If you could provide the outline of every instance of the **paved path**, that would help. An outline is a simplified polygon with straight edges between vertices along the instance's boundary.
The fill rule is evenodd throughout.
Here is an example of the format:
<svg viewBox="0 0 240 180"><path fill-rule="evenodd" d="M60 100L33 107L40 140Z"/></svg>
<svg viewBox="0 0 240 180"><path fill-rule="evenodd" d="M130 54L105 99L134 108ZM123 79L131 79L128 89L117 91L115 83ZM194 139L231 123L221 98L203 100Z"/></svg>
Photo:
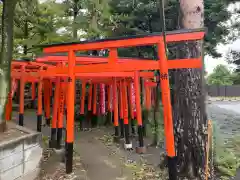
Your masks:
<svg viewBox="0 0 240 180"><path fill-rule="evenodd" d="M133 179L131 171L123 166L124 161L120 159L120 154L113 154L111 150L98 140L98 135L100 136L104 134L93 132L95 133L87 132L79 132L75 131L75 144L74 151L81 156L81 162L82 166L87 173L87 176L83 179L90 180L131 180ZM37 117L35 112L30 110L25 112L24 122L24 126L25 126L31 129L36 130L36 121ZM46 126L42 128L43 136L50 136L50 128ZM15 111L13 114L13 119L18 123L18 115ZM51 162L52 164L47 167L55 166L56 161L60 162L60 158L55 158L56 160ZM54 172L54 168L46 168L42 168L50 173Z"/></svg>
<svg viewBox="0 0 240 180"><path fill-rule="evenodd" d="M87 173L88 177L92 180L130 180L132 179L132 175L130 171L123 167L124 160L119 157L119 154L113 154L111 150L107 148L104 144L97 140L96 133L85 132L81 132L83 133L80 133L80 138L77 139L76 145L76 151L80 153L81 153L81 158L83 166L87 171Z"/></svg>
<svg viewBox="0 0 240 180"><path fill-rule="evenodd" d="M217 134L222 138L226 140L233 137L234 136L240 136L240 102L212 102L212 104L209 104L207 109L209 118L213 120L216 125L216 129L219 133Z"/></svg>

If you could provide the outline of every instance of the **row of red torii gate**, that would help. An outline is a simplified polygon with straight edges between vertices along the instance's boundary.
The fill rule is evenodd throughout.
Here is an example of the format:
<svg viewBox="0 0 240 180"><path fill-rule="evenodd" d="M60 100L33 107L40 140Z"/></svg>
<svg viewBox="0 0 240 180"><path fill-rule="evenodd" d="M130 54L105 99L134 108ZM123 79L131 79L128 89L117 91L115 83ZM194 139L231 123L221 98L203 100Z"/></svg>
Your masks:
<svg viewBox="0 0 240 180"><path fill-rule="evenodd" d="M50 146L56 148L55 144L59 146L62 136L62 131L65 123L63 122L64 112L66 112L66 133L65 152L66 173L72 173L73 158L75 93L76 79L81 81L81 87L80 114L84 114L85 97L87 93L87 111L97 114L97 88L99 85L102 90L107 86L107 110L114 113L113 121L115 132L115 139L122 135L125 135L125 149L133 148L129 136L129 119L137 119L137 124L139 144L136 153L143 153L147 150L144 145L141 100L140 78L144 78L145 93L144 95L146 108L149 109L152 104L152 96L155 96L153 89L156 85L156 79L160 80L164 118L164 126L169 173L169 179L174 180L177 178L176 167L176 154L174 144L174 138L169 84L168 73L168 69L193 68L203 68L202 57L169 60L166 55L166 51L163 36L159 34L149 34L136 36L111 39L104 39L92 41L87 41L46 45L42 46L43 48L44 56L39 57L32 61L12 61L11 70L11 76L12 84L8 99L6 111L6 119L11 120L12 104L12 97L17 88L17 82L20 83L19 120L19 125L23 126L24 122L24 89L26 83L32 83L32 97L36 97L35 86L37 82L37 131L41 132L43 111L43 104L44 106L46 123L51 126L51 131ZM158 55L158 60L148 59L144 59L122 58L118 57L118 49L123 48L149 45L157 45ZM183 41L195 41L204 39L204 29L196 29L194 30L179 30L166 33L166 43L173 43ZM75 56L78 51L91 51L94 50L108 50L108 57L90 56ZM103 90L100 99L102 109L101 112L105 112L105 96ZM50 102L53 84L55 85L54 96L53 109L51 110ZM160 77L155 77L154 71L160 70ZM119 132L119 125L123 124L121 131L122 133ZM55 55L58 53L67 53L67 55Z"/></svg>

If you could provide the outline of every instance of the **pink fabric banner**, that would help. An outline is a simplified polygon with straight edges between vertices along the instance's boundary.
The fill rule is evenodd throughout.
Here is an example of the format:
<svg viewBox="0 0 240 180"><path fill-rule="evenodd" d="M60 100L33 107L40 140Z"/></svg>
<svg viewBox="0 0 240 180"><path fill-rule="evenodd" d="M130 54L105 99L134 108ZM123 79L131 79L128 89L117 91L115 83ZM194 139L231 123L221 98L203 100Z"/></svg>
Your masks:
<svg viewBox="0 0 240 180"><path fill-rule="evenodd" d="M100 110L101 114L105 114L106 110L106 106L105 102L106 104L105 97L105 84L102 84L101 82L100 87L100 106L101 112Z"/></svg>
<svg viewBox="0 0 240 180"><path fill-rule="evenodd" d="M11 84L11 91L12 89L11 93L11 97L13 97L15 92L16 92L16 90L18 86L18 81L16 79L12 79Z"/></svg>
<svg viewBox="0 0 240 180"><path fill-rule="evenodd" d="M110 95L110 99L107 100L110 101L109 106L110 104L109 110L112 111L113 109L113 87L111 84L109 87Z"/></svg>
<svg viewBox="0 0 240 180"><path fill-rule="evenodd" d="M134 116L135 118L136 116L136 108L135 95L135 90L134 85L132 82L130 86L131 88L131 93L132 103L131 107L133 108Z"/></svg>

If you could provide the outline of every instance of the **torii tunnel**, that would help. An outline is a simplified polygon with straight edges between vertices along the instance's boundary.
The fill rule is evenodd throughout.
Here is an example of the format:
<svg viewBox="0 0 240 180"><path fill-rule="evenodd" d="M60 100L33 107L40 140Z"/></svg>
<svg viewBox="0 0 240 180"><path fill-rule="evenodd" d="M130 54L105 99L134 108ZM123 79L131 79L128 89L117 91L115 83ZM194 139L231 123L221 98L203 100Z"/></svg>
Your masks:
<svg viewBox="0 0 240 180"><path fill-rule="evenodd" d="M129 136L129 119L134 119L135 115L137 119L139 146L137 149L137 153L145 153L145 148L143 138L143 132L142 111L140 95L140 77L144 78L146 90L144 96L146 103L146 109L152 105L151 96L154 95L150 89L156 86L154 70L159 70L164 118L164 126L169 173L169 179L174 180L177 178L176 167L176 153L174 143L173 125L168 73L168 69L197 68L203 68L202 57L168 60L166 55L164 42L162 34L149 34L147 35L142 35L111 39L104 39L93 41L85 41L70 43L66 43L47 45L42 46L43 48L44 56L37 58L33 61L28 62L24 61L12 61L12 88L9 94L9 99L6 110L6 117L9 121L11 117L12 96L16 88L16 80L20 79L20 93L19 124L23 126L24 122L24 87L26 82L32 82L32 98L36 97L35 86L36 81L38 86L37 131L41 131L43 113L42 108L44 103L45 115L47 120L47 124L51 125L51 135L50 146L60 149L60 142L62 135L64 108L66 104L66 140L65 144L66 152L65 158L66 168L66 173L71 173L73 169L74 120L75 92L76 79L81 80L82 87L81 98L80 114L84 114L85 93L88 91L88 105L87 110L95 114L97 110L96 94L98 84L103 84L107 86L108 110L114 114L114 119L115 137L120 136L119 125L124 124L120 129L122 135L125 135L125 148L133 148ZM158 55L159 59L155 60L147 59L121 58L118 55L118 49L123 48L139 46L145 46L147 45L157 45ZM171 43L183 41L190 41L203 40L206 29L195 29L193 30L179 30L166 33L166 43ZM108 50L109 54L108 57L90 56L77 56L75 52L84 51L90 51L93 50ZM53 83L55 83L54 101L51 120L50 98ZM134 104L137 113L134 115L133 104ZM59 53L67 53L67 55L55 55ZM134 90L134 98L132 98L132 90ZM45 95L42 99L42 91ZM88 88L85 87L88 83Z"/></svg>

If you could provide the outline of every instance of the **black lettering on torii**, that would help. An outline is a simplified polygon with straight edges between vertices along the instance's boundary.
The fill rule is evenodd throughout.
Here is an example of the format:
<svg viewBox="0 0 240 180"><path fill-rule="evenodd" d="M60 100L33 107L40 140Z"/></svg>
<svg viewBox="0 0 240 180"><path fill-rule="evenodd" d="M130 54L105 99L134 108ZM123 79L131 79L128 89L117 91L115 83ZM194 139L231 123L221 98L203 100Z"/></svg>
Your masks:
<svg viewBox="0 0 240 180"><path fill-rule="evenodd" d="M72 78L70 77L68 77L68 82L72 82Z"/></svg>
<svg viewBox="0 0 240 180"><path fill-rule="evenodd" d="M160 79L163 80L167 80L168 78L168 74L166 73L160 73Z"/></svg>

